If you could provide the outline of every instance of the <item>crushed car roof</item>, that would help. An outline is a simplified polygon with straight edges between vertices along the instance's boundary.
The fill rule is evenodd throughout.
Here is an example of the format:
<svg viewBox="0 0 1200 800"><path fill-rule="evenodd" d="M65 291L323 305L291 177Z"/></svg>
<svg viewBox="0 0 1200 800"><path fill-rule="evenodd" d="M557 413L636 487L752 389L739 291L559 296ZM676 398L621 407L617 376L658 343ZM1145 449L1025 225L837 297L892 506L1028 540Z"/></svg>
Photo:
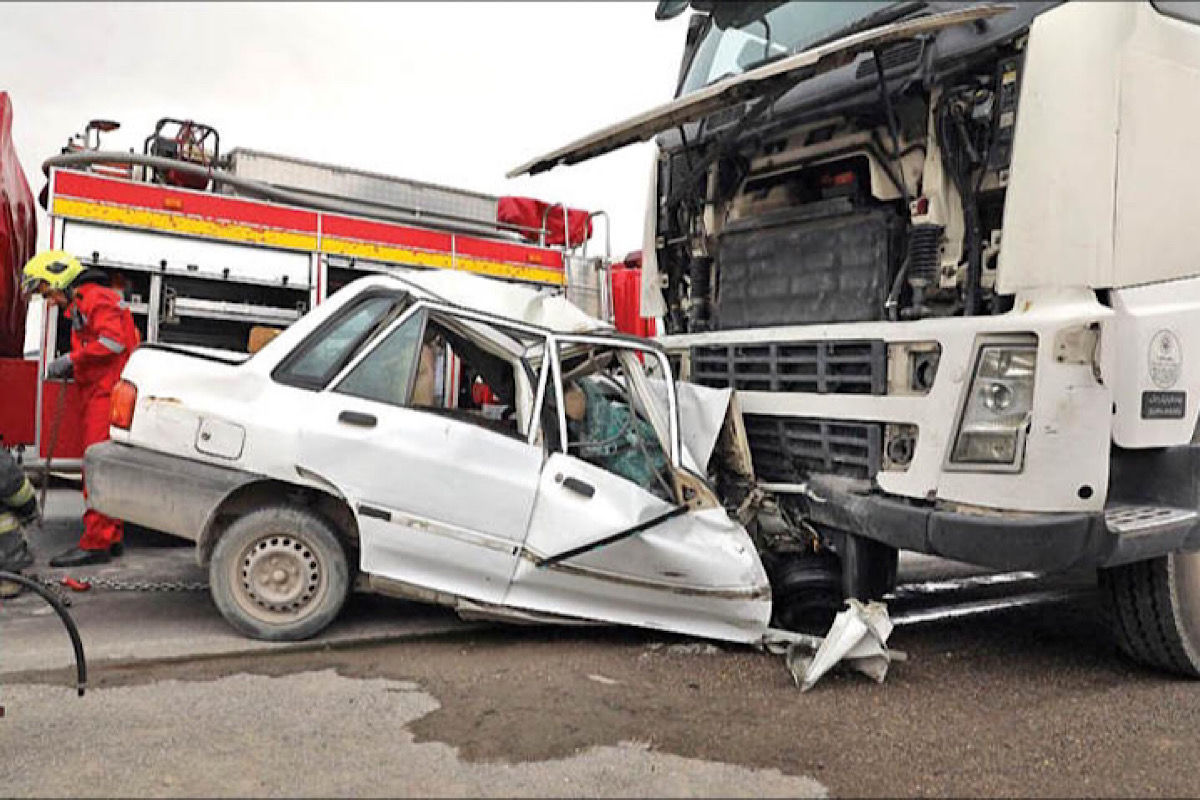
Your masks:
<svg viewBox="0 0 1200 800"><path fill-rule="evenodd" d="M559 333L578 334L612 332L614 326L587 314L560 294L553 293L548 289L539 289L462 272L443 270L430 270L369 278L361 280L401 283L420 295L477 311L526 323Z"/></svg>

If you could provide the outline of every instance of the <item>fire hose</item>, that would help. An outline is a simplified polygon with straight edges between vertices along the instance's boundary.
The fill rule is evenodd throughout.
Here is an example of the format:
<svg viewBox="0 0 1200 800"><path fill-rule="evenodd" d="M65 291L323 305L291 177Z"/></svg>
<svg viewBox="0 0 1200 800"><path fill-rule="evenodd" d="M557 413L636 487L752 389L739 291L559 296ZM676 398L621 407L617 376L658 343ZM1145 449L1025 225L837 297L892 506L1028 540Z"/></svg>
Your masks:
<svg viewBox="0 0 1200 800"><path fill-rule="evenodd" d="M58 615L66 628L72 644L74 652L76 671L76 686L79 697L85 694L87 672L85 655L81 638L76 625L62 601L47 588L38 582L15 573L0 571L0 582L13 582L31 590L48 602Z"/></svg>

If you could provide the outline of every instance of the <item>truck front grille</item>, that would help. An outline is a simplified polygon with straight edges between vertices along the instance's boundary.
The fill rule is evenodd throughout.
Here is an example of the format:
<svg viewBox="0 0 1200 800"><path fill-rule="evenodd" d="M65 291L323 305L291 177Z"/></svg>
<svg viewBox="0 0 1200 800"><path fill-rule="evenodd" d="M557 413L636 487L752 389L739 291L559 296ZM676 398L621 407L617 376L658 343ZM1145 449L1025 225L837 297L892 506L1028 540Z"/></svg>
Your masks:
<svg viewBox="0 0 1200 800"><path fill-rule="evenodd" d="M796 392L827 394L885 394L887 389L887 346L883 340L859 340L855 341L824 341L752 344L711 345L692 348L690 381L710 387L754 391Z"/></svg>
<svg viewBox="0 0 1200 800"><path fill-rule="evenodd" d="M770 482L794 483L801 481L810 473L822 473L865 479L873 478L881 467L882 425L877 423L767 415L746 414L744 420L755 472L758 479Z"/></svg>

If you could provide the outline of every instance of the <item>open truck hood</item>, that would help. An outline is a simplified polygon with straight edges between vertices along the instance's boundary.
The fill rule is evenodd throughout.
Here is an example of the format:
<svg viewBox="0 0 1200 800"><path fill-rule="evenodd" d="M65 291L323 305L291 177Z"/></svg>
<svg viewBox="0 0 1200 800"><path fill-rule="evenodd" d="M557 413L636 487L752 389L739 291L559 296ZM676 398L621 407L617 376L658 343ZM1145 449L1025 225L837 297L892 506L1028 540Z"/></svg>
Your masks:
<svg viewBox="0 0 1200 800"><path fill-rule="evenodd" d="M837 57L845 58L892 41L996 16L1013 10L1016 6L990 4L976 6L900 21L852 34L781 59L704 88L605 128L519 166L506 175L510 178L547 171L557 166L577 163L648 139L660 132L700 119L727 106L742 102L798 80L807 72L820 67L821 62Z"/></svg>

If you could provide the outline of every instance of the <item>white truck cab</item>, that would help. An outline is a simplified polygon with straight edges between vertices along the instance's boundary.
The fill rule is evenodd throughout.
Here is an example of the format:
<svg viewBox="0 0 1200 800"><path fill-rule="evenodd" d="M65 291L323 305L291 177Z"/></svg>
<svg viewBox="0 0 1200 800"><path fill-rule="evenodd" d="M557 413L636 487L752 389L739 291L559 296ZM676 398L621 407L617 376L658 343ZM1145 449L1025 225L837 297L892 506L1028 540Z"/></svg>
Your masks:
<svg viewBox="0 0 1200 800"><path fill-rule="evenodd" d="M513 172L539 172L657 136L646 228L642 313L663 316L682 379L735 391L752 457L748 466L717 458L707 466L725 502L736 506L766 496L755 535L771 573L777 615L808 598L822 573L831 599L881 597L894 581L897 551L914 550L995 568L1049 571L1097 567L1117 642L1135 660L1182 674L1200 677L1200 252L1194 232L1194 195L1200 176L1200 16L1194 4L1163 1L1128 3L721 3L693 1L676 100L531 161ZM689 3L660 3L660 17L681 13Z"/></svg>

